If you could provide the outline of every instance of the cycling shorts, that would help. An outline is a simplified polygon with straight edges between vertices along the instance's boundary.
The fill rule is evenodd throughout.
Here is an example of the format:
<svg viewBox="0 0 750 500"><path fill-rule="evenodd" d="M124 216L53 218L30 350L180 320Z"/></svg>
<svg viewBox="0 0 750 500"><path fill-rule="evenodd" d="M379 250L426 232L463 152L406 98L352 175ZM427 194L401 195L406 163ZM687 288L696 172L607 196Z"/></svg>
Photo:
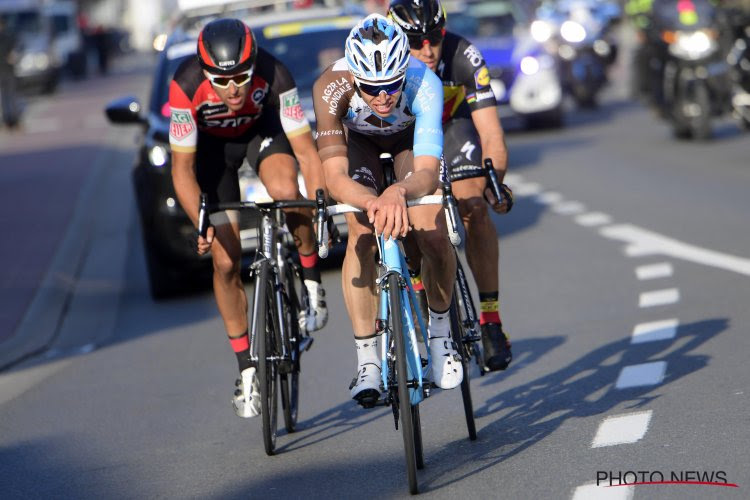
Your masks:
<svg viewBox="0 0 750 500"><path fill-rule="evenodd" d="M268 156L279 153L295 156L283 129L278 115L268 112L246 134L237 138L222 138L200 133L198 140L196 164L196 175L201 191L207 194L209 203L241 201L238 171L245 159L258 173L261 164ZM238 221L238 211L226 211L211 214L212 225L219 225Z"/></svg>
<svg viewBox="0 0 750 500"><path fill-rule="evenodd" d="M394 160L395 181L402 180L413 171L413 146L414 128L412 126L394 134L385 136L364 134L349 130L347 144L347 153L349 164L349 176L358 183L381 194L386 187L386 181L379 156L383 153L390 153Z"/></svg>
<svg viewBox="0 0 750 500"><path fill-rule="evenodd" d="M481 145L478 134L471 118L461 118L451 119L444 127L444 155L452 183L458 173L474 172L483 177L482 156Z"/></svg>

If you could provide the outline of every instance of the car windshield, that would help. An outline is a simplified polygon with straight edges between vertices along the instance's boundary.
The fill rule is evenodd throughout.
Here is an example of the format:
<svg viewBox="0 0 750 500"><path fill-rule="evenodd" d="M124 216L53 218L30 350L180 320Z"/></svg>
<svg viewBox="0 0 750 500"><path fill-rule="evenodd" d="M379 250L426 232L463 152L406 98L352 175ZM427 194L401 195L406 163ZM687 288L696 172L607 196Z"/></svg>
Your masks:
<svg viewBox="0 0 750 500"><path fill-rule="evenodd" d="M471 5L463 11L450 13L447 17L449 29L470 38L477 37L508 37L513 35L514 26L524 21L523 14L510 2L498 1Z"/></svg>
<svg viewBox="0 0 750 500"><path fill-rule="evenodd" d="M38 11L19 11L17 12L12 12L0 13L0 18L10 31L20 34L33 34L41 32L42 28L41 17Z"/></svg>

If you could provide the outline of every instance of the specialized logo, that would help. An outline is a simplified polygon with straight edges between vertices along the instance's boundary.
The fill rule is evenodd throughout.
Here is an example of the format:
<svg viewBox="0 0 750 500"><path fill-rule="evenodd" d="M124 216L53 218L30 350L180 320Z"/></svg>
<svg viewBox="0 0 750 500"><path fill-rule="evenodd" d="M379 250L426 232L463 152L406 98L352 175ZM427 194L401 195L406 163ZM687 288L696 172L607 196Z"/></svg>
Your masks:
<svg viewBox="0 0 750 500"><path fill-rule="evenodd" d="M190 110L185 110L174 109L171 111L170 126L170 135L176 139L180 140L189 135L195 128L194 122Z"/></svg>
<svg viewBox="0 0 750 500"><path fill-rule="evenodd" d="M294 91L284 94L282 94L281 99L282 114L286 117L301 123L305 118L305 117L296 88Z"/></svg>
<svg viewBox="0 0 750 500"><path fill-rule="evenodd" d="M264 138L260 145L259 150L259 152L261 152L269 146L270 146L273 140L273 137L268 137Z"/></svg>
<svg viewBox="0 0 750 500"><path fill-rule="evenodd" d="M477 87L477 88L481 88L485 87L489 85L491 80L489 71L487 67L485 65L475 73L474 77Z"/></svg>
<svg viewBox="0 0 750 500"><path fill-rule="evenodd" d="M465 154L466 158L470 161L472 160L471 156L476 146L470 141L468 141L461 147L460 151Z"/></svg>

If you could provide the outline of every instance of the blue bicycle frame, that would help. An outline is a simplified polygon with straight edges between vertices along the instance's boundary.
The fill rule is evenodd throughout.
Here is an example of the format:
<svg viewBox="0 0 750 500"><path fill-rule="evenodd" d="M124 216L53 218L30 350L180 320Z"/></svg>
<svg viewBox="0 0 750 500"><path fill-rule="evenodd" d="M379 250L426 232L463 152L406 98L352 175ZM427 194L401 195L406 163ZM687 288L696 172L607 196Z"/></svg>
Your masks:
<svg viewBox="0 0 750 500"><path fill-rule="evenodd" d="M399 282L405 284L400 290L402 307L400 312L402 319L404 342L407 354L407 380L417 382L416 387L409 387L411 405L419 404L424 398L423 382L431 366L431 355L427 348L427 365L423 368L421 358L417 343L416 331L412 316L411 304L416 304L416 298L401 245L397 240L391 239L385 240L381 234L378 240L382 273L377 280L380 286L379 299L379 309L377 317L378 323L385 326L385 336L382 344L381 367L383 386L387 392L389 384L389 378L387 358L391 343L391 335L400 333L393 332L389 318L389 313L394 314L390 301L388 291L385 287L388 277L394 273L400 276ZM421 315L416 314L423 337L424 345L429 346L426 331Z"/></svg>

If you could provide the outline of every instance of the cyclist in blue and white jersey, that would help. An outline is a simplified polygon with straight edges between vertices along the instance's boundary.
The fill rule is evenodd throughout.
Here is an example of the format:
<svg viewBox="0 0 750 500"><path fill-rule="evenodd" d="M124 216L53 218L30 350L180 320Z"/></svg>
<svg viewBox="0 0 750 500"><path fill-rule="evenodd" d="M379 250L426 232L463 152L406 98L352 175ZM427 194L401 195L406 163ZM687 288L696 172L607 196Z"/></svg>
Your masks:
<svg viewBox="0 0 750 500"><path fill-rule="evenodd" d="M432 379L441 388L454 388L462 382L463 374L460 359L450 337L448 314L455 274L455 258L449 242L441 207L436 205L407 208L406 200L434 193L438 190L443 141L441 117L443 98L441 80L420 61L410 58L408 41L403 31L390 20L378 14L371 14L355 26L346 41L345 56L326 69L314 85L313 98L317 124L317 144L330 194L336 200L362 209L363 213L347 214L349 235L342 273L342 286L346 304L353 326L358 359L358 373L351 386L351 396L366 408L374 405L380 393L380 365L379 336L375 329L376 304L375 233L390 237L405 237L411 230L423 254L423 275L429 306L429 346L433 360ZM382 153L390 153L394 160L395 182L387 188L379 158Z"/></svg>

